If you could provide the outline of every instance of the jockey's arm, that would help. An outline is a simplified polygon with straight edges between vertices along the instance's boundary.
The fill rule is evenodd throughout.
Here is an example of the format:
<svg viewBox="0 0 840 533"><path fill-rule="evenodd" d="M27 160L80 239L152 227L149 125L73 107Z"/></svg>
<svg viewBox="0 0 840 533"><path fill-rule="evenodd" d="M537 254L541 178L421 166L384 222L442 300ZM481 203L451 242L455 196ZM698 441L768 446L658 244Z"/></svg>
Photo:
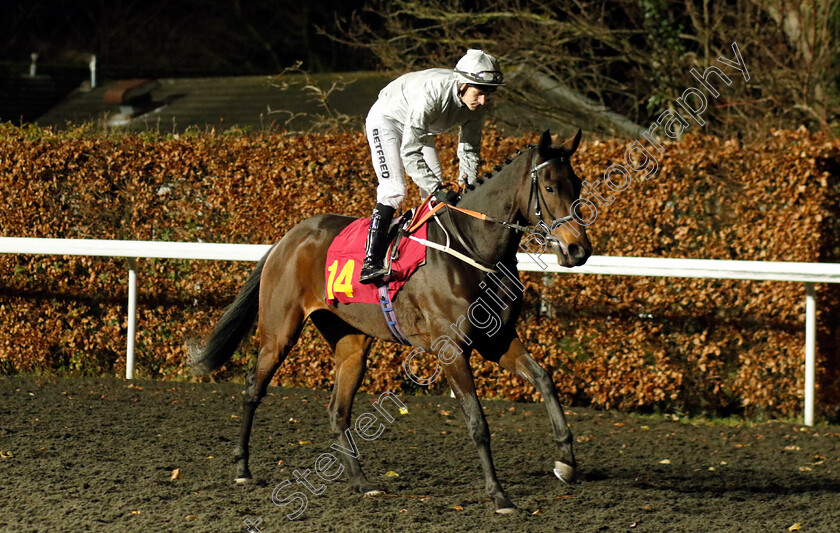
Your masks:
<svg viewBox="0 0 840 533"><path fill-rule="evenodd" d="M441 178L435 175L426 162L422 152L428 131L428 125L434 110L425 105L417 105L412 110L407 123L403 125L403 137L400 149L401 156L406 172L419 187L428 192L434 191L441 182Z"/></svg>
<svg viewBox="0 0 840 533"><path fill-rule="evenodd" d="M465 123L461 126L457 153L459 160L459 185L468 184L473 184L477 177L480 158L480 150L482 139L483 115Z"/></svg>

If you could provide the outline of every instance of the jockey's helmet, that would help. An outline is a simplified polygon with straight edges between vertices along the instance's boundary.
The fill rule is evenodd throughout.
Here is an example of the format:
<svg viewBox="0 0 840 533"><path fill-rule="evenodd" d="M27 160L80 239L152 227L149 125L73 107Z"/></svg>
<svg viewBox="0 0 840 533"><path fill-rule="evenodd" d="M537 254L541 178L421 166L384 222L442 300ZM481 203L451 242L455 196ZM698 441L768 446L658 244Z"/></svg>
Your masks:
<svg viewBox="0 0 840 533"><path fill-rule="evenodd" d="M499 67L498 61L492 56L478 49L469 49L465 55L457 62L454 71L459 82L479 87L486 86L498 86L503 85L503 75Z"/></svg>

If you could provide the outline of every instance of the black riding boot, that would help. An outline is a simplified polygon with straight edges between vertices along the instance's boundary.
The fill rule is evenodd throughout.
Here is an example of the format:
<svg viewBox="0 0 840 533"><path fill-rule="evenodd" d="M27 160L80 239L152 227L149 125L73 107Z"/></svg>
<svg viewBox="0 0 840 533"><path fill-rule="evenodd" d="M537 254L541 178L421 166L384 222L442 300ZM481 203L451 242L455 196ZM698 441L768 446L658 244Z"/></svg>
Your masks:
<svg viewBox="0 0 840 533"><path fill-rule="evenodd" d="M395 209L385 205L377 203L373 211L365 249L366 255L360 275L360 283L367 284L375 282L387 273L383 263L384 256L387 246L387 234Z"/></svg>

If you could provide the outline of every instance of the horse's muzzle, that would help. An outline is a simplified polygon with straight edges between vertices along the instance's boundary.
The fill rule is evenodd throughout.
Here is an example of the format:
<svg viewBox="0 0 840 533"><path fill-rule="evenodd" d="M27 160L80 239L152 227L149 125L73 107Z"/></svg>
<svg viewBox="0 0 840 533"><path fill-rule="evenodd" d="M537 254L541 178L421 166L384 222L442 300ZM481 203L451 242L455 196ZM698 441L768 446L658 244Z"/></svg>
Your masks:
<svg viewBox="0 0 840 533"><path fill-rule="evenodd" d="M586 263L591 254L591 248L578 243L571 243L566 246L561 246L557 241L549 243L558 260L558 264L565 267L570 267L580 266Z"/></svg>

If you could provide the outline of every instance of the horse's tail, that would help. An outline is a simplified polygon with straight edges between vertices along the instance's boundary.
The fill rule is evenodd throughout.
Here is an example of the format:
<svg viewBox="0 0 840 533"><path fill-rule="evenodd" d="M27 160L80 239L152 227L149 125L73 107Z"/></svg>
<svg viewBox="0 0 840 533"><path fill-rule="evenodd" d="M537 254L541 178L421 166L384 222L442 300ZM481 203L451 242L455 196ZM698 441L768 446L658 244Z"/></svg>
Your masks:
<svg viewBox="0 0 840 533"><path fill-rule="evenodd" d="M243 339L250 331L257 317L259 306L259 292L261 275L269 253L260 259L233 303L228 307L214 328L203 348L196 343L191 343L189 347L189 363L192 373L199 375L209 374L219 368L230 359Z"/></svg>

